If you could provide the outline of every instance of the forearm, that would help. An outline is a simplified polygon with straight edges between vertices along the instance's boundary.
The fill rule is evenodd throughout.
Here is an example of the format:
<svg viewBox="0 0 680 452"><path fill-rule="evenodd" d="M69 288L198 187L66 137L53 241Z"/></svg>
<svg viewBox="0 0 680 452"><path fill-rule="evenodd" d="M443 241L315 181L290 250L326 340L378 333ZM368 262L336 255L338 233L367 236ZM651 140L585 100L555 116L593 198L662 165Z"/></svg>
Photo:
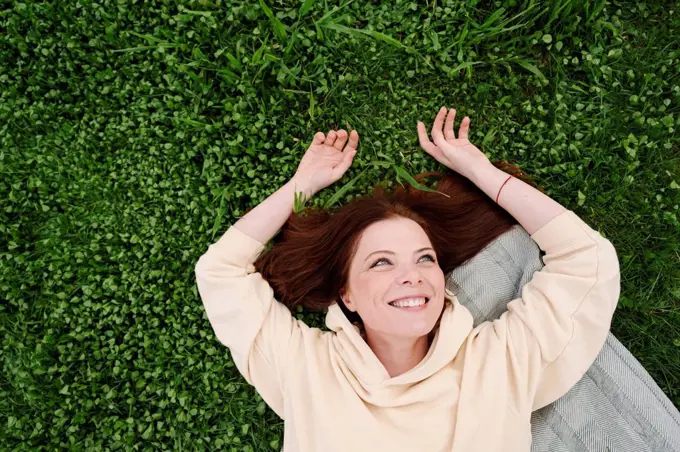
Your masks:
<svg viewBox="0 0 680 452"><path fill-rule="evenodd" d="M527 232L531 235L554 218L568 209L533 187L514 176L503 186L503 184L510 175L492 165L487 165L473 173L470 179L473 183L495 201L500 188L504 186L498 199L498 204L514 217Z"/></svg>
<svg viewBox="0 0 680 452"><path fill-rule="evenodd" d="M296 181L292 179L274 192L261 203L251 210L237 221L233 226L254 239L264 244L270 241L279 231L293 212L295 190L302 191L299 185L295 186Z"/></svg>

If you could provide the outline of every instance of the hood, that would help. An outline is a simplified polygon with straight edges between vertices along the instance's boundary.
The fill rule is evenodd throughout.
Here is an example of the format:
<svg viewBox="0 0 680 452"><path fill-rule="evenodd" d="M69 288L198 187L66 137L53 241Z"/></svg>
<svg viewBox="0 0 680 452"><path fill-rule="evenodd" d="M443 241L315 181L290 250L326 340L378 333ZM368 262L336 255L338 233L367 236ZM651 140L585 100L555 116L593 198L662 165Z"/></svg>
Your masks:
<svg viewBox="0 0 680 452"><path fill-rule="evenodd" d="M460 303L454 294L447 299L439 326L427 354L419 364L405 373L392 378L374 353L361 336L358 327L352 324L337 303L330 306L326 316L326 325L334 334L334 347L343 362L343 371L358 392L368 400L371 394L381 389L398 395L407 387L426 379L440 370L454 359L459 349L466 339L473 327L473 318L469 311Z"/></svg>

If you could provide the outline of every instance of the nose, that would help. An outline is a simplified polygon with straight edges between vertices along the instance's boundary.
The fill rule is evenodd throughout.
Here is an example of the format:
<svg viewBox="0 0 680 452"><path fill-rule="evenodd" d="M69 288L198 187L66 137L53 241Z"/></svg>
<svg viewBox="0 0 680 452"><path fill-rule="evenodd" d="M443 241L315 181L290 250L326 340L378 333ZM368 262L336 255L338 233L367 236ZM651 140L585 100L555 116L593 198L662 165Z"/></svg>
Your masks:
<svg viewBox="0 0 680 452"><path fill-rule="evenodd" d="M400 284L404 284L419 285L423 282L423 278L420 269L414 265L407 268L403 270L405 271L400 275L399 280Z"/></svg>

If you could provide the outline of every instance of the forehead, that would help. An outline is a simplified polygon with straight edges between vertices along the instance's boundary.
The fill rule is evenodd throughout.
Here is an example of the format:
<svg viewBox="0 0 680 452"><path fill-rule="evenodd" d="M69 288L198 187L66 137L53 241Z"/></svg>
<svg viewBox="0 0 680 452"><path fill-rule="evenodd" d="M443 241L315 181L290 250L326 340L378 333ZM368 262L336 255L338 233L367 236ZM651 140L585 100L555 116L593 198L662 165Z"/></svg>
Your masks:
<svg viewBox="0 0 680 452"><path fill-rule="evenodd" d="M408 252L432 245L427 235L420 225L412 220L404 218L394 218L396 219L383 220L372 224L365 229L361 235L357 250L357 256L361 258L377 250L390 250L396 252Z"/></svg>

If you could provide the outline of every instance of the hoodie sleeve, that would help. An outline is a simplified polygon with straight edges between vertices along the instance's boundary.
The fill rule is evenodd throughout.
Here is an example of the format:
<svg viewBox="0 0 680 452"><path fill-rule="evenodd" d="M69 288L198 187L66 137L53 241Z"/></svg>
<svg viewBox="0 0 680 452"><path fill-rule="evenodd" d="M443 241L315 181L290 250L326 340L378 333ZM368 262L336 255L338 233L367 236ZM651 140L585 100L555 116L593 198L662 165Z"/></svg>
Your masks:
<svg viewBox="0 0 680 452"><path fill-rule="evenodd" d="M195 267L195 274L199 293L209 321L218 340L230 350L234 363L249 384L253 385L266 403L283 419L283 379L291 337L299 328L298 322L286 307L274 298L272 288L255 269L253 263L266 246L238 229L231 226L216 243L211 244L206 252L199 259Z"/></svg>
<svg viewBox="0 0 680 452"><path fill-rule="evenodd" d="M620 277L617 253L611 242L591 228L572 211L568 210L554 218L530 236L546 254L543 258L544 265L522 289L522 297L510 302L507 310L499 319L479 325L472 333L478 349L495 349L502 344L506 373L509 379L509 391L517 397L516 402L534 411L551 403L563 395L582 378L604 345L618 301L620 292Z"/></svg>

